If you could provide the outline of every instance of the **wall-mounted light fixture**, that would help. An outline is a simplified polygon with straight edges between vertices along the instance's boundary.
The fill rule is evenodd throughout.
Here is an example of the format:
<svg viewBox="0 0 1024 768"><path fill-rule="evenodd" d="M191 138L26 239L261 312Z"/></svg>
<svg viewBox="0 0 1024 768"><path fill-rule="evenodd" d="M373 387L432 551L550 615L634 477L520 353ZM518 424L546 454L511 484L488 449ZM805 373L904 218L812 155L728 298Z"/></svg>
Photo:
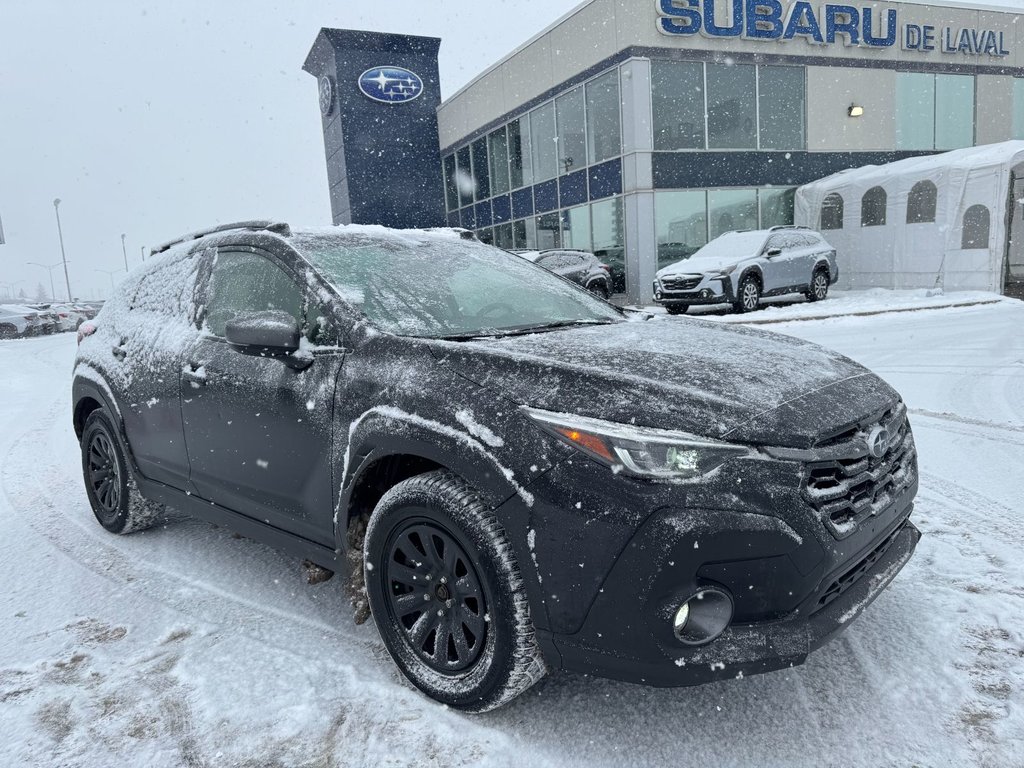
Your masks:
<svg viewBox="0 0 1024 768"><path fill-rule="evenodd" d="M851 104L848 109L848 115L851 117L859 117L863 116L864 112L864 107L859 105Z"/></svg>

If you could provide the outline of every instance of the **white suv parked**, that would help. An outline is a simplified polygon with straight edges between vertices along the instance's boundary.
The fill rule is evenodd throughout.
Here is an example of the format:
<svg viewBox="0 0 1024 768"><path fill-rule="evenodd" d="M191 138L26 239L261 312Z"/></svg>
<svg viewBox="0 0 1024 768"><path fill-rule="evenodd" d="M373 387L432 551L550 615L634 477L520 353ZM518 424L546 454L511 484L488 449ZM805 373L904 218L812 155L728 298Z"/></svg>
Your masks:
<svg viewBox="0 0 1024 768"><path fill-rule="evenodd" d="M671 315L685 313L690 305L703 304L731 303L737 312L749 312L760 308L761 297L803 292L810 301L826 299L830 285L838 281L839 273L834 248L817 232L803 227L782 226L769 229L728 232L709 242L690 257L659 270L653 285L655 302L664 306Z"/></svg>

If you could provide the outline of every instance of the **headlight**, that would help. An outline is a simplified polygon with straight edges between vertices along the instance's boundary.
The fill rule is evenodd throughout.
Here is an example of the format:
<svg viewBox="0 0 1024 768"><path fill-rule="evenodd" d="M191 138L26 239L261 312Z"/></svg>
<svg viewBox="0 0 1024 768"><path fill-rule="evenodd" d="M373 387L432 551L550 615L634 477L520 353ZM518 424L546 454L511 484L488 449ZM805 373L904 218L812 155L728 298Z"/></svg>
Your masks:
<svg viewBox="0 0 1024 768"><path fill-rule="evenodd" d="M633 426L588 418L524 408L527 415L548 433L609 467L614 471L650 479L674 481L695 479L711 473L729 459L740 456L756 456L756 452L748 447L726 443L686 433Z"/></svg>
<svg viewBox="0 0 1024 768"><path fill-rule="evenodd" d="M705 276L709 279L724 279L733 273L737 267L735 265L716 271Z"/></svg>

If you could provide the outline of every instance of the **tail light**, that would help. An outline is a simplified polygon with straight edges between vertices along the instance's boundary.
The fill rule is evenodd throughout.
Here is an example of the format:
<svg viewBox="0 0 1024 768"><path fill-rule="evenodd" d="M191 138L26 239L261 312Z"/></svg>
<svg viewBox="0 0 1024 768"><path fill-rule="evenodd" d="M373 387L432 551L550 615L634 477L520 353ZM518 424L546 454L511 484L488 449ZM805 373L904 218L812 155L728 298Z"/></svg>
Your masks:
<svg viewBox="0 0 1024 768"><path fill-rule="evenodd" d="M58 317L62 319L66 319L70 316L66 313L58 313Z"/></svg>
<svg viewBox="0 0 1024 768"><path fill-rule="evenodd" d="M30 321L30 322L38 319L38 316L30 315L26 316L24 316L25 321Z"/></svg>
<svg viewBox="0 0 1024 768"><path fill-rule="evenodd" d="M610 274L612 270L610 266L602 263L603 264L599 264L599 267L604 270Z"/></svg>
<svg viewBox="0 0 1024 768"><path fill-rule="evenodd" d="M88 322L82 324L77 331L77 343L80 345L84 339L94 334L98 328L93 324Z"/></svg>

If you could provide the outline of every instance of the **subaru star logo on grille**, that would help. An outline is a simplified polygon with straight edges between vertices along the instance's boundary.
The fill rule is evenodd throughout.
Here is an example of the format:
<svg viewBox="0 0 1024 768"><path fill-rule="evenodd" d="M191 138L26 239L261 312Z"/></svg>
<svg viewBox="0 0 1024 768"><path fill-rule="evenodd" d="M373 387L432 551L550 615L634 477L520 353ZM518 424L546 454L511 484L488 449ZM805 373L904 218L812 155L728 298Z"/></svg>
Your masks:
<svg viewBox="0 0 1024 768"><path fill-rule="evenodd" d="M359 87L363 94L372 100L384 103L402 103L412 101L421 95L423 90L423 81L418 75L404 68L387 66L370 68L359 77Z"/></svg>
<svg viewBox="0 0 1024 768"><path fill-rule="evenodd" d="M890 434L888 429L879 425L874 427L869 434L867 439L868 449L871 456L875 458L881 458L887 452L890 442Z"/></svg>

